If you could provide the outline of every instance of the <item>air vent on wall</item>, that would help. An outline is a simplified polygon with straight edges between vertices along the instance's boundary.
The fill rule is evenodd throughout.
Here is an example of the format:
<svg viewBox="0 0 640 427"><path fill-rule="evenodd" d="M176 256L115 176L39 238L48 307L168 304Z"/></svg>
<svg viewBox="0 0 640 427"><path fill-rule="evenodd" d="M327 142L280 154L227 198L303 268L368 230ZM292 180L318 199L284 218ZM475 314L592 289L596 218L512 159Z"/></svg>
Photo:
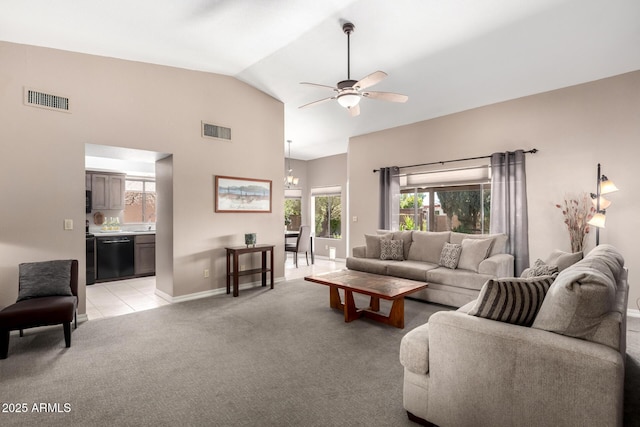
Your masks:
<svg viewBox="0 0 640 427"><path fill-rule="evenodd" d="M57 111L70 112L70 105L69 98L57 95L47 93L24 87L24 101L25 105L48 109Z"/></svg>
<svg viewBox="0 0 640 427"><path fill-rule="evenodd" d="M231 129L229 128L211 124L202 121L202 136L205 137L220 139L224 140L231 141Z"/></svg>

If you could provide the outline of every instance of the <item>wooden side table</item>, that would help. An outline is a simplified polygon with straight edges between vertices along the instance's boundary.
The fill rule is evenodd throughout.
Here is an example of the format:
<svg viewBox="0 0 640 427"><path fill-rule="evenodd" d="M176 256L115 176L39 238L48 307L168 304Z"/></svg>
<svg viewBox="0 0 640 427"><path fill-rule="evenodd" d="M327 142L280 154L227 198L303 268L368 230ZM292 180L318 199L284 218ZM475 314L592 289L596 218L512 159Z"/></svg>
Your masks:
<svg viewBox="0 0 640 427"><path fill-rule="evenodd" d="M231 278L233 278L233 296L237 297L239 293L239 277L248 275L261 274L262 286L266 286L267 282L267 273L270 273L270 288L273 289L274 285L274 249L275 245L268 245L263 244L247 247L248 246L226 247L226 264L227 268L226 287L226 293L229 294L231 289ZM239 255L250 253L261 252L261 268L239 271ZM270 262L267 266L267 252L270 252ZM231 264L233 258L233 267Z"/></svg>

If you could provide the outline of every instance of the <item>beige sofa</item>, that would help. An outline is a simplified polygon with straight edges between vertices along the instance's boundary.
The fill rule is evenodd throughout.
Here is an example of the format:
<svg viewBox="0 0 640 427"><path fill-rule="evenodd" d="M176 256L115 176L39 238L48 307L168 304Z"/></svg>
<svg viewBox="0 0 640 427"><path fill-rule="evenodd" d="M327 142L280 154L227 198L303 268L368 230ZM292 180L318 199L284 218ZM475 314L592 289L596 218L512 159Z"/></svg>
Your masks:
<svg viewBox="0 0 640 427"><path fill-rule="evenodd" d="M601 245L592 250L584 259L561 271L546 293L531 328L470 315L477 307L478 302L473 302L458 310L433 314L426 325L415 328L404 336L400 348L400 361L404 367L403 404L409 415L442 426L621 426L623 422L623 402L626 320L628 293L627 272L621 255L611 245Z"/></svg>
<svg viewBox="0 0 640 427"><path fill-rule="evenodd" d="M349 269L428 282L428 288L412 294L411 298L457 307L461 306L476 299L482 286L488 279L513 276L514 260L512 255L505 253L507 238L505 234L475 235L452 232L392 231L379 230L377 234L365 235L366 245L353 248L352 257L347 257L346 266ZM403 261L380 259L380 242L384 239L401 240L403 244ZM439 265L445 242L461 245L459 265L453 269Z"/></svg>

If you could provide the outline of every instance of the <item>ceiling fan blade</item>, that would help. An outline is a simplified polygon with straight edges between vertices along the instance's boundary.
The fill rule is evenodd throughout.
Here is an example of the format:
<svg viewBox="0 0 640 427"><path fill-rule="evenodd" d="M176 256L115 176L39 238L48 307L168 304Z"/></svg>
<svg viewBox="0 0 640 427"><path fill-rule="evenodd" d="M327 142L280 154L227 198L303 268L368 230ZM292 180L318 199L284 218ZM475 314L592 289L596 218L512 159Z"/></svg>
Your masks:
<svg viewBox="0 0 640 427"><path fill-rule="evenodd" d="M298 107L300 109L305 108L319 104L320 104L327 101L335 99L337 97L333 96L335 97L330 97L326 98L311 102L302 106Z"/></svg>
<svg viewBox="0 0 640 427"><path fill-rule="evenodd" d="M377 71L365 77L359 81L354 85L354 88L359 89L364 89L368 87L372 86L378 83L382 80L387 77L386 73L382 71Z"/></svg>
<svg viewBox="0 0 640 427"><path fill-rule="evenodd" d="M337 91L337 88L335 87L330 86L326 85L318 84L307 82L302 82L299 84L314 86L319 87L326 88L330 89L334 91Z"/></svg>
<svg viewBox="0 0 640 427"><path fill-rule="evenodd" d="M368 98L380 100L400 103L404 103L408 100L408 96L400 94L394 93L384 92L370 91L361 93L361 95Z"/></svg>
<svg viewBox="0 0 640 427"><path fill-rule="evenodd" d="M356 104L356 105L348 109L349 112L352 118L353 117L358 116L360 113L360 108L359 104Z"/></svg>

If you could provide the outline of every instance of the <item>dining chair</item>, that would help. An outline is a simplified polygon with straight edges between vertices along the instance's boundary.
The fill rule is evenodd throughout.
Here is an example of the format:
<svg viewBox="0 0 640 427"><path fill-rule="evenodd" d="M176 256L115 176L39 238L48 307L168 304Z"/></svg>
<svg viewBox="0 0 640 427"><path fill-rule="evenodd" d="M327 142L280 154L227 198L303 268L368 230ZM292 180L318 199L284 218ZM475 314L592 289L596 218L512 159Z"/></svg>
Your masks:
<svg viewBox="0 0 640 427"><path fill-rule="evenodd" d="M297 239L295 244L285 244L285 252L293 252L294 256L294 260L296 268L298 268L298 253L305 253L308 266L309 264L309 260L308 255L310 247L310 226L301 226Z"/></svg>

